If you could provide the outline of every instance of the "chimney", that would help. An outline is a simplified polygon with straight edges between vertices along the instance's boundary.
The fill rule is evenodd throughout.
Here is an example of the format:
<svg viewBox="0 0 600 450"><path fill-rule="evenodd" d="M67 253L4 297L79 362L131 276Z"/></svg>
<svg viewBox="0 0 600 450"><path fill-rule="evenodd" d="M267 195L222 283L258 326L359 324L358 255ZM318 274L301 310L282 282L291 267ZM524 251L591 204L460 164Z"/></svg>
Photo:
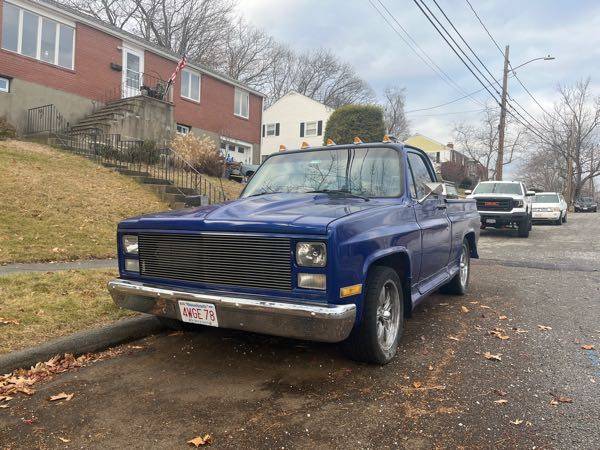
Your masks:
<svg viewBox="0 0 600 450"><path fill-rule="evenodd" d="M454 149L454 144L452 142L448 142L446 146L451 149Z"/></svg>

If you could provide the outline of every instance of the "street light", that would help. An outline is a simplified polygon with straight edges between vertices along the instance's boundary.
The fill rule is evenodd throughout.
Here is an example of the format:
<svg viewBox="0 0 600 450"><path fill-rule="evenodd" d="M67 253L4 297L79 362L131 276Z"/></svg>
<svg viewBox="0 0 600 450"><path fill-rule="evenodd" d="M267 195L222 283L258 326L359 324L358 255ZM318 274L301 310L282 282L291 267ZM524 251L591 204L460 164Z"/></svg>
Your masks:
<svg viewBox="0 0 600 450"><path fill-rule="evenodd" d="M503 84L502 89L500 118L498 140L498 152L496 164L496 174L495 179L501 182L503 173L504 153L504 140L505 136L506 114L507 93L508 85L508 75L510 62L509 61L509 47L508 44L505 48L504 59ZM537 60L555 60L553 56L548 55L543 57L534 58L521 64L516 67L510 69L514 74L516 69Z"/></svg>

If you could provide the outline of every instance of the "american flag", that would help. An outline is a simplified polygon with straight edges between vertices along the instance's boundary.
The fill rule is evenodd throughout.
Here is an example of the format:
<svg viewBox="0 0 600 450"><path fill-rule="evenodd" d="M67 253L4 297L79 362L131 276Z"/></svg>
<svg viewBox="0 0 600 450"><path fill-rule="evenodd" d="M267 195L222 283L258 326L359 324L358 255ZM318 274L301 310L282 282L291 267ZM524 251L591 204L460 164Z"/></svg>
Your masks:
<svg viewBox="0 0 600 450"><path fill-rule="evenodd" d="M184 55L178 63L173 74L171 76L168 82L170 86L173 82L174 82L177 75L187 64L187 57Z"/></svg>

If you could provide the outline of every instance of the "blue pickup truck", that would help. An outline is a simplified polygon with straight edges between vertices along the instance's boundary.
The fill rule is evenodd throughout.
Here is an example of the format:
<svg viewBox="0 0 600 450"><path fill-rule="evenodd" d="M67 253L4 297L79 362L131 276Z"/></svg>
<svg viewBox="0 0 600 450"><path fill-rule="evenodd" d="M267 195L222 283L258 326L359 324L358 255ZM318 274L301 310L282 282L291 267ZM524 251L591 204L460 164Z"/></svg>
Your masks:
<svg viewBox="0 0 600 450"><path fill-rule="evenodd" d="M442 183L438 183L431 161L422 150L396 143L383 142L353 145L336 145L278 153L268 158L248 183L239 199L223 204L149 215L123 220L118 226L119 278L109 282L108 289L118 306L159 316L166 325L175 326L188 323L229 328L316 341L341 342L351 358L383 365L394 357L406 318L425 296L439 288L450 294L464 294L469 284L470 258L476 258L480 221L474 200L446 199Z"/></svg>

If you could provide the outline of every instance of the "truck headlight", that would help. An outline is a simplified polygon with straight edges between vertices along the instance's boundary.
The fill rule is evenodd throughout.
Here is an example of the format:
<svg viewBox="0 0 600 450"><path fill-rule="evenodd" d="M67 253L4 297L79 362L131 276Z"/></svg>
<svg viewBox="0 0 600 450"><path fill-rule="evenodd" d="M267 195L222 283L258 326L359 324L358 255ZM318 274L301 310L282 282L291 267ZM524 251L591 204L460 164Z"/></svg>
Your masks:
<svg viewBox="0 0 600 450"><path fill-rule="evenodd" d="M298 242L296 248L296 261L299 266L308 267L325 267L327 260L326 247L325 243L319 242Z"/></svg>
<svg viewBox="0 0 600 450"><path fill-rule="evenodd" d="M138 236L136 235L124 235L122 238L122 243L123 251L127 254L138 254Z"/></svg>
<svg viewBox="0 0 600 450"><path fill-rule="evenodd" d="M126 271L135 272L139 272L139 260L135 259L125 259L125 269Z"/></svg>

